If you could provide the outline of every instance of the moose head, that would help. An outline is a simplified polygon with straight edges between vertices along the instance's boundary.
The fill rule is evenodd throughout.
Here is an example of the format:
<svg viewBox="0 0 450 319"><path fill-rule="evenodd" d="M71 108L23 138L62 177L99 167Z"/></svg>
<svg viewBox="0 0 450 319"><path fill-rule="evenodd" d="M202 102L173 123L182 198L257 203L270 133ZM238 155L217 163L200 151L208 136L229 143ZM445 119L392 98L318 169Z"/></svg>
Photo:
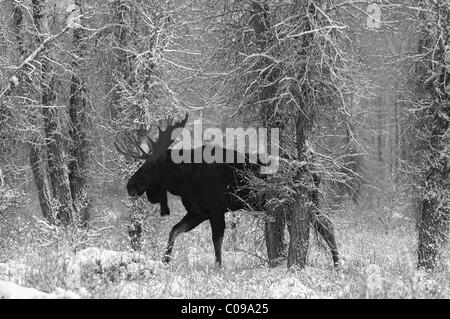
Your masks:
<svg viewBox="0 0 450 319"><path fill-rule="evenodd" d="M126 135L125 139L128 143L122 148L116 143L114 143L118 152L126 156L145 161L129 180L127 184L127 191L130 196L140 196L146 193L149 201L153 204L160 203L161 207L161 215L168 215L170 212L167 203L167 199L166 190L163 185L163 181L164 168L167 159L169 146L174 142L177 137L176 130L184 127L188 119L187 113L185 118L179 122L173 123L173 119L171 116L158 126L159 135L156 141L151 138L147 132L137 137ZM160 127L166 126L165 131ZM143 149L148 147L148 151Z"/></svg>

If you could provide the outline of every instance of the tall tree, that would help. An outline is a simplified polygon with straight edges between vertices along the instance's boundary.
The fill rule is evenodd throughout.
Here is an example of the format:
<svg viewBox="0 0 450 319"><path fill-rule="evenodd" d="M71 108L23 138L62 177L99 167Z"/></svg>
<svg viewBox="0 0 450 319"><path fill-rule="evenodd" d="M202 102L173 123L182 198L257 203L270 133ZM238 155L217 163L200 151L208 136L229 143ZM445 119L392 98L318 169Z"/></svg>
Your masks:
<svg viewBox="0 0 450 319"><path fill-rule="evenodd" d="M283 239L285 220L291 233L288 256L288 266L305 266L309 242L309 231L311 223L328 224L320 230L332 230L331 224L318 217L318 161L311 154L311 141L319 141L314 128L331 120L345 123L349 115L344 102L345 84L350 82L350 64L352 59L345 55L342 44L346 37L340 33L346 27L334 21L336 8L327 1L299 1L291 2L253 1L246 3L235 1L224 8L218 26L214 30L220 30L221 38L217 55L226 65L219 64L228 80L227 102L232 106L234 112L245 116L249 120L280 129L280 152L284 158L277 173L266 182L259 180L254 185L255 193L272 199L268 208L269 216L265 231L269 259L273 261L282 256L284 248ZM323 171L329 176L331 171Z"/></svg>
<svg viewBox="0 0 450 319"><path fill-rule="evenodd" d="M422 11L420 15L423 25L422 37L419 42L419 52L421 59L418 70L419 80L419 93L423 99L418 112L418 127L422 141L419 141L423 159L420 182L421 191L420 217L418 223L418 267L432 270L436 268L440 250L446 242L450 218L450 189L449 185L450 165L449 129L450 123L450 28L450 5L447 1L440 0L436 1L420 1Z"/></svg>
<svg viewBox="0 0 450 319"><path fill-rule="evenodd" d="M69 177L71 193L77 214L82 224L86 224L89 219L90 198L88 196L88 163L91 149L88 137L89 124L88 115L87 85L83 75L85 68L84 62L86 58L86 54L87 46L85 37L86 32L83 26L84 0L76 0L73 15L78 16L71 22L80 24L74 26L72 37L73 52L72 61L72 72L69 101L69 112L71 124L69 132L72 140L71 151L71 160L69 164Z"/></svg>
<svg viewBox="0 0 450 319"><path fill-rule="evenodd" d="M41 100L42 107L42 114L44 121L44 129L46 138L48 167L53 198L56 211L56 218L65 225L69 225L72 221L73 217L73 204L68 174L68 170L62 135L64 129L62 120L64 111L57 107L57 89L58 75L55 70L52 61L56 61L56 53L54 48L48 50L39 58L40 72ZM51 36L49 16L50 12L47 2L44 0L32 0L33 18L34 23L37 34L35 40L38 45L43 43L45 39Z"/></svg>
<svg viewBox="0 0 450 319"><path fill-rule="evenodd" d="M263 84L260 89L259 93L255 96L261 103L261 107L260 111L263 124L266 127L279 127L282 121L278 115L273 116L277 101L278 79L280 71L278 67L272 67L272 61L268 58L263 57L258 63L254 65L254 72ZM265 222L265 236L267 252L269 262L272 266L276 266L281 260L284 255L285 245L284 239L285 217L283 207L276 204L276 193L266 207L267 218ZM274 38L271 32L270 17L270 9L267 3L260 3L256 1L251 1L251 16L249 23L255 33L256 45L258 48L259 52L264 52L274 45ZM266 68L267 72L258 72L258 70L264 70ZM268 145L269 149L272 146Z"/></svg>
<svg viewBox="0 0 450 319"><path fill-rule="evenodd" d="M34 180L38 193L38 198L42 214L49 222L54 223L54 218L52 208L51 192L48 186L48 182L47 175L45 171L46 153L44 146L43 141L40 137L39 130L33 132L29 144L29 156L30 164ZM17 49L20 59L25 60L28 51L24 45L23 33L24 34L23 14L22 7L19 3L14 2L13 6L12 27L16 41ZM26 79L27 77L21 73L17 76L21 79ZM36 117L34 117L31 122L36 122ZM21 90L18 85L15 90ZM19 81L20 83L24 81Z"/></svg>
<svg viewBox="0 0 450 319"><path fill-rule="evenodd" d="M312 217L312 209L314 201L312 200L311 195L313 193L314 185L311 181L312 176L307 167L308 166L301 166L296 177L299 183L295 190L295 195L290 226L290 242L288 256L288 267L296 265L302 268L306 265L307 257L309 246L309 227ZM295 88L290 89L297 95L299 103L299 108L295 122L296 142L297 157L300 162L307 162L307 147L306 143L311 125L313 103L309 99L313 96L307 93L310 89L309 85L311 73L308 72L306 64L301 63L302 67L297 74L300 87L299 93ZM300 41L299 48L296 52L297 58L301 60L306 61L314 52L310 50L314 39L314 33L308 34L312 29L314 22L318 17L317 6L321 3L303 3L297 0L293 8L294 13L306 18L297 22L299 25L297 30L301 33L306 33ZM304 79L304 85L300 84Z"/></svg>

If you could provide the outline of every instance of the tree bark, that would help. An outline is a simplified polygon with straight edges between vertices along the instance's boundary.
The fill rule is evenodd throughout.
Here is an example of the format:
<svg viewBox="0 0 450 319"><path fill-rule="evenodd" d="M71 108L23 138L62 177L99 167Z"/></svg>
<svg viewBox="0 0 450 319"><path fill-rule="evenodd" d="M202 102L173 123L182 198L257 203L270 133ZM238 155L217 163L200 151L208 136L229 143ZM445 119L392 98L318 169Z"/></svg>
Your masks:
<svg viewBox="0 0 450 319"><path fill-rule="evenodd" d="M266 208L267 219L265 223L265 236L267 252L270 266L274 266L278 265L281 259L285 257L284 251L285 247L284 236L284 231L285 225L283 211L282 207L277 207L269 204ZM253 0L251 6L252 12L252 16L249 22L250 27L254 30L258 47L262 53L274 43L270 33L269 8L267 4L262 4ZM269 123L269 118L274 109L274 98L276 97L278 84L276 80L278 76L278 72L277 68L269 68L270 72L265 72L261 75L261 79L266 85L261 87L258 95L259 101L263 101L261 113L264 126L273 126L273 123ZM258 66L257 64L256 69L262 69L268 66L273 62L269 59L263 58ZM268 145L269 149L272 146Z"/></svg>
<svg viewBox="0 0 450 319"><path fill-rule="evenodd" d="M12 20L13 26L13 31L15 35L16 43L18 52L20 57L25 57L26 54L25 51L24 43L23 38L23 14L22 9L19 4L15 3L14 4Z"/></svg>
<svg viewBox="0 0 450 319"><path fill-rule="evenodd" d="M285 243L284 236L285 222L285 218L284 214L283 207L278 205L273 204L271 205L267 205L266 212L268 219L265 223L265 236L267 252L270 267L274 267L279 265L282 259L285 258Z"/></svg>
<svg viewBox="0 0 450 319"><path fill-rule="evenodd" d="M86 54L86 45L84 41L85 31L82 27L78 27L73 30L72 41L74 51L72 63L72 74L70 90L69 105L69 113L71 122L70 135L72 140L71 151L71 161L69 164L69 177L71 193L75 208L80 221L81 225L86 226L90 216L90 199L87 192L88 180L88 166L90 146L87 133L89 124L87 114L87 87L85 82L81 75L84 65L83 60ZM83 15L83 9L84 1L80 0L76 0L75 5L79 8L77 15Z"/></svg>
<svg viewBox="0 0 450 319"><path fill-rule="evenodd" d="M292 211L291 224L289 229L290 231L290 238L287 265L289 267L296 266L301 269L306 266L309 247L311 215L311 209L308 204L307 192L303 193L297 193L297 197L293 205Z"/></svg>
<svg viewBox="0 0 450 319"><path fill-rule="evenodd" d="M288 254L288 267L296 266L301 269L306 266L307 258L309 247L309 241L310 225L312 218L312 207L314 200L311 195L312 191L308 188L313 187L309 181L312 177L308 171L307 167L303 166L298 172L297 179L298 184L296 191L291 217L289 230L290 234L290 240ZM296 124L296 143L299 161L303 161L307 160L305 155L306 149L306 134L305 130L307 126L307 119L304 112L299 112ZM305 104L303 110L306 111Z"/></svg>
<svg viewBox="0 0 450 319"><path fill-rule="evenodd" d="M34 180L38 193L38 198L42 214L49 223L54 224L55 220L53 214L52 204L51 199L51 194L49 191L47 177L42 165L45 161L45 154L42 153L42 147L34 143L30 143L30 163L33 175Z"/></svg>
<svg viewBox="0 0 450 319"><path fill-rule="evenodd" d="M420 208L420 218L418 222L418 268L424 268L428 270L434 270L438 264L439 250L446 244L450 219L450 189L449 185L450 165L448 146L448 133L450 125L450 95L449 91L450 81L450 75L448 71L447 51L446 47L450 44L450 31L447 27L450 23L450 4L437 2L432 4L433 13L436 17L435 24L431 28L428 24L419 43L419 54L424 54L424 61L419 69L420 84L419 91L431 95L431 106L426 109L425 113L419 116L422 120L419 128L428 141L423 150L427 163L427 167L422 186L423 191ZM428 10L427 2L422 1L422 5ZM421 18L425 20L423 12ZM426 52L433 52L432 56Z"/></svg>
<svg viewBox="0 0 450 319"><path fill-rule="evenodd" d="M312 208L315 202L313 197L315 186L313 182L313 177L306 165L298 168L296 180L297 185L295 191L295 195L289 228L290 234L290 240L288 254L288 267L296 266L301 269L306 266L307 258L309 247L309 229L312 218ZM297 93L300 107L298 112L295 126L296 134L296 145L298 161L307 163L309 159L306 154L308 149L306 142L307 133L310 126L310 117L311 112L308 100L308 88L304 87ZM315 19L317 14L315 4L308 5L296 0L294 7L295 13L307 11L311 19ZM298 54L306 59L309 49L313 43L314 35L308 35L304 37L302 45ZM302 28L306 31L312 30L311 20L302 22L298 22L303 24ZM309 74L301 74L308 71L302 70L299 74L304 77L309 77Z"/></svg>
<svg viewBox="0 0 450 319"><path fill-rule="evenodd" d="M48 187L48 183L47 176L45 172L45 161L46 155L45 150L41 144L39 144L36 137L36 141L29 142L29 159L32 172L38 195L38 199L42 214L49 223L54 223L53 209L52 208L51 193ZM13 4L12 26L16 41L17 49L20 58L25 58L26 54L26 50L23 39L23 12L21 6L17 3Z"/></svg>
<svg viewBox="0 0 450 319"><path fill-rule="evenodd" d="M117 63L114 70L117 74L117 78L123 80L130 88L133 84L133 67L135 56L130 53L129 46L133 29L128 25L133 18L132 2L128 0L115 0L113 4L115 13L115 21L117 25L114 32L114 37L117 44L114 50L116 55ZM129 219L127 227L130 240L130 244L133 250L140 251L142 248L141 238L144 216L140 211L139 202L132 199L129 204ZM112 102L110 106L110 116L113 121L120 121L119 115L122 110L122 106L121 102L122 96L121 92L119 88L122 83L116 82L112 97Z"/></svg>
<svg viewBox="0 0 450 319"><path fill-rule="evenodd" d="M439 250L446 244L450 219L449 200L450 195L448 182L450 171L450 160L447 156L443 155L445 147L444 137L449 128L450 106L447 101L447 105L443 107L436 106L434 128L430 141L431 147L431 166L426 173L424 195L421 206L421 214L418 226L418 268L424 268L428 270L434 270L438 264ZM444 118L438 110L439 109L447 115Z"/></svg>
<svg viewBox="0 0 450 319"><path fill-rule="evenodd" d="M53 196L55 200L56 218L65 225L69 225L72 221L73 216L73 207L68 175L68 169L65 160L62 139L60 132L62 129L59 124L60 110L55 106L56 98L56 86L57 76L49 59L40 58L41 70L41 85L42 97L41 102L44 107L42 113L44 120L44 129L46 134L48 161L48 166ZM46 36L50 35L47 6L45 0L32 0L34 24L38 33L36 41L41 44ZM47 54L51 59L53 54L50 49Z"/></svg>
<svg viewBox="0 0 450 319"><path fill-rule="evenodd" d="M130 78L132 71L132 63L133 57L127 49L130 35L129 28L126 24L130 17L130 6L132 5L130 1L122 0L114 0L115 20L117 25L114 32L114 37L117 44L115 51L117 58L117 65L114 69L118 72L118 77L124 80L125 82L130 83ZM110 115L112 120L116 120L120 110L121 93L118 88L120 84L116 82L116 87L113 92L112 102L110 106Z"/></svg>

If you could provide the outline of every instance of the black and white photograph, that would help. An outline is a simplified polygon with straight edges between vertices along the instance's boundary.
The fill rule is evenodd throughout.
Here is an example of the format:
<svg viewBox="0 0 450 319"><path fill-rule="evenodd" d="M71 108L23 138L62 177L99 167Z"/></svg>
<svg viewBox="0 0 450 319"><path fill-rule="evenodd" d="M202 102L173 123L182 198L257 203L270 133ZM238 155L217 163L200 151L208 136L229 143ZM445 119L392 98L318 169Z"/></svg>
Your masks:
<svg viewBox="0 0 450 319"><path fill-rule="evenodd" d="M284 309L271 303L284 301L294 305L304 299L450 299L450 0L0 0L0 299L124 299L165 300L165 311L186 318L266 316L281 313Z"/></svg>

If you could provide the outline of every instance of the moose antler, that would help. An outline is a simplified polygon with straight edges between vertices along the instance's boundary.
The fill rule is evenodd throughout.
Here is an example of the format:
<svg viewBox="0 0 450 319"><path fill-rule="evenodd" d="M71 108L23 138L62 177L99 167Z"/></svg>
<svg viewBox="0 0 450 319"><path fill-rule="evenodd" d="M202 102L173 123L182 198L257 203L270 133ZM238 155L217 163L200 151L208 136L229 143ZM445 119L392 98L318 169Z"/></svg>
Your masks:
<svg viewBox="0 0 450 319"><path fill-rule="evenodd" d="M129 156L136 159L147 159L150 155L149 153L144 151L141 147L140 144L136 138L125 135L126 139L131 143L125 145L125 150L121 149L115 141L114 144L118 152L126 156ZM133 151L133 146L140 152L136 153L134 149Z"/></svg>
<svg viewBox="0 0 450 319"><path fill-rule="evenodd" d="M125 150L123 150L114 142L115 146L120 153L126 156L129 156L136 159L155 159L164 154L165 152L170 146L174 141L176 137L172 139L172 134L176 129L184 127L188 119L188 113L182 121L173 124L173 117L169 117L169 118L165 120L166 124L166 129L163 131L161 127L162 122L158 128L159 134L156 143L146 132L144 136L147 139L150 150L147 152L143 150L138 140L130 136L126 136L130 144L125 146ZM131 148L133 147L139 151L137 152Z"/></svg>

